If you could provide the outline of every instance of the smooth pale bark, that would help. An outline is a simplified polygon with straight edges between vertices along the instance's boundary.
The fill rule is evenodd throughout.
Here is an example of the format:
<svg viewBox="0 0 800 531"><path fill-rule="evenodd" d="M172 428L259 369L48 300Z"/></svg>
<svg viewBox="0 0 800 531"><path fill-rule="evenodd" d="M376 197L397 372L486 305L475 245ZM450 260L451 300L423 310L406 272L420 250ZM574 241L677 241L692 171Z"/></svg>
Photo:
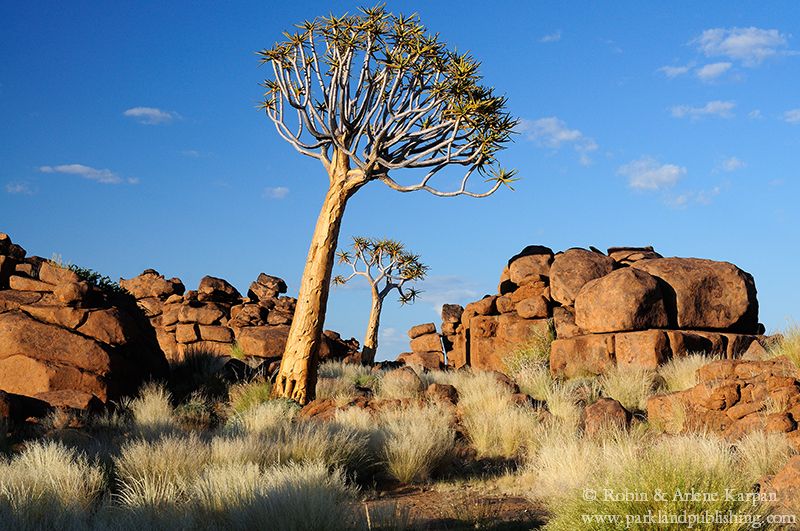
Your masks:
<svg viewBox="0 0 800 531"><path fill-rule="evenodd" d="M362 183L348 181L349 162L345 156L334 157L329 170L330 186L320 212L309 250L299 292L296 308L278 374L272 390L273 396L293 399L303 405L314 399L317 376L318 355L321 342L334 259L341 225L347 201Z"/></svg>
<svg viewBox="0 0 800 531"><path fill-rule="evenodd" d="M382 303L383 299L373 287L372 305L362 351L361 363L373 363L378 345L378 333L380 322L380 316L382 309Z"/></svg>

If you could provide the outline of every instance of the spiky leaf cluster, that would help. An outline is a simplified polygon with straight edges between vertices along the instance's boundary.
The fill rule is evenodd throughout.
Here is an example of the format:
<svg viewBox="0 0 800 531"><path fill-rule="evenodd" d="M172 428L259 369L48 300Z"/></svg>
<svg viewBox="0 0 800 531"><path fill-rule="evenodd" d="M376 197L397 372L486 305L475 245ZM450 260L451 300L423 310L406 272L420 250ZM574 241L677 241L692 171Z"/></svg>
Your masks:
<svg viewBox="0 0 800 531"><path fill-rule="evenodd" d="M263 82L264 96L260 106L274 122L280 135L302 153L320 159L328 168L334 150L347 155L357 168L351 177L362 182L380 180L399 191L426 190L438 195L486 196L508 182L509 172L498 167L496 155L511 139L512 131L517 122L506 110L507 98L495 94L493 89L483 85L479 71L480 63L468 54L448 50L437 34L430 34L415 15L406 16L389 14L381 5L350 15L322 17L298 24L296 32L284 34L284 40L257 53L262 64L270 66L273 74ZM441 191L431 184L431 178L448 165L461 165L467 170L459 187L452 191ZM400 168L422 168L428 172L420 182L405 187L388 175ZM467 190L467 180L476 169L492 183L490 190L478 194Z"/></svg>
<svg viewBox="0 0 800 531"><path fill-rule="evenodd" d="M342 249L337 252L338 263L351 266L352 272L349 276L338 275L332 279L333 285L343 285L356 276L363 276L369 281L375 292L382 299L390 292L395 289L399 292L401 304L413 303L421 291L411 287L406 287L407 283L424 280L429 268L421 262L419 255L407 251L402 243L392 239L377 239L361 237L354 237L353 242L349 249Z"/></svg>

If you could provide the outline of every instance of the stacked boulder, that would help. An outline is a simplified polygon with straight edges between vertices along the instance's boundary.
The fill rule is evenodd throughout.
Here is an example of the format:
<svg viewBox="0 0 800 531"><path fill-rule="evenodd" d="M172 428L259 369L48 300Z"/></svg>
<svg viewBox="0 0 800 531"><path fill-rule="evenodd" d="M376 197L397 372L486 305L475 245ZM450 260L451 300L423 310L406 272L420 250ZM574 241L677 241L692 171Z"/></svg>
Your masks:
<svg viewBox="0 0 800 531"><path fill-rule="evenodd" d="M139 305L147 314L157 334L159 343L170 361L181 361L192 351L200 351L220 356L243 355L256 364L277 362L283 354L296 306L296 299L281 295L287 292L286 282L279 278L261 273L249 288L247 297L243 297L238 290L224 279L208 276L202 278L197 289L184 292L184 285L178 278L168 279L151 269L132 279L121 280L120 285L134 295ZM320 355L322 359L334 358L357 361L359 343L353 339L345 341L334 331L324 331Z"/></svg>
<svg viewBox="0 0 800 531"><path fill-rule="evenodd" d="M86 409L135 392L144 381L166 376L167 364L152 327L130 296L100 287L79 277L77 272L49 260L34 256L28 258L24 249L12 243L8 235L0 233L0 391L37 399L52 406Z"/></svg>
<svg viewBox="0 0 800 531"><path fill-rule="evenodd" d="M461 312L443 311L442 327L448 365L455 368L467 365L486 370L505 370L504 359L554 327L556 339L552 343L550 361L552 373L560 378L601 374L612 366L623 365L653 368L673 357L696 351L732 358L744 352L765 331L758 321L758 305L753 277L730 263L690 258L664 258L650 247L614 247L605 252L575 248L555 254L547 247L532 244L510 259L501 276L497 293L466 305Z"/></svg>
<svg viewBox="0 0 800 531"><path fill-rule="evenodd" d="M699 383L691 389L650 398L647 405L648 420L670 434L696 430L715 433L733 439L737 439L753 431L791 433L791 439L796 446L800 446L800 434L797 430L797 421L800 417L800 384L797 367L784 357L771 360L721 360L712 362L698 369L697 375Z"/></svg>
<svg viewBox="0 0 800 531"><path fill-rule="evenodd" d="M403 353L399 355L397 360L409 365L419 365L428 369L438 369L442 367L445 361L442 343L442 338L437 331L434 323L425 323L413 327L407 332L410 339L411 352Z"/></svg>

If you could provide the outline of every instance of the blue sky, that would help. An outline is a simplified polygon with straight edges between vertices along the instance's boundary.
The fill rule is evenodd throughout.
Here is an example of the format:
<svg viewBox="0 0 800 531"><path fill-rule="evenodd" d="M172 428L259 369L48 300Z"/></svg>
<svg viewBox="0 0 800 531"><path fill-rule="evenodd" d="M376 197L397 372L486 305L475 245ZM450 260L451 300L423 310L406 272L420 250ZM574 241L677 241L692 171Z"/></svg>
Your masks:
<svg viewBox="0 0 800 531"><path fill-rule="evenodd" d="M794 2L558 3L461 1L457 2L390 2L388 10L419 13L425 25L458 50L469 50L482 61L486 82L508 96L511 112L522 119L521 132L501 160L521 173L514 193L503 189L489 199L441 199L423 193L399 194L376 182L360 191L349 204L342 232L343 241L353 235L394 237L405 242L432 267L423 298L411 307L385 306L380 358L392 358L408 346L405 332L412 324L438 320L433 307L444 302L467 302L495 290L504 261L527 244L540 243L558 250L574 246L652 245L666 256L695 256L730 261L755 275L763 322L774 331L798 313L800 249L797 244L800 150L800 4ZM226 278L242 290L262 271L285 278L295 295L315 219L325 191L326 177L318 161L297 155L256 108L265 71L258 68L254 51L271 45L296 22L322 14L355 10L359 2L240 3L185 2L34 2L0 4L0 228L34 254L64 258L114 277L130 277L151 266L168 276L180 276L191 289L205 273ZM368 292L355 284L332 291L327 327L361 339L369 309Z"/></svg>

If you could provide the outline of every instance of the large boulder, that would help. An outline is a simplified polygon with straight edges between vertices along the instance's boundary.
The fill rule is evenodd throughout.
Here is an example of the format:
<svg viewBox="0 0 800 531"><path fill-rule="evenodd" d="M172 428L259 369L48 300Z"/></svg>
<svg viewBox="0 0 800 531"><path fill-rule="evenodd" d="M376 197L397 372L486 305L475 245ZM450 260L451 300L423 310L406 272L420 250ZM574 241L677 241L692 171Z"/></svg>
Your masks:
<svg viewBox="0 0 800 531"><path fill-rule="evenodd" d="M753 277L731 263L692 258L662 258L635 262L631 267L644 271L663 281L663 289L667 312L673 326L683 329L715 329L747 334L754 334L758 332L758 305L756 288Z"/></svg>
<svg viewBox="0 0 800 531"><path fill-rule="evenodd" d="M624 268L610 273L600 278L587 282L580 290L575 300L575 321L578 327L588 332L597 333L641 330L666 327L668 322L663 296L659 283L653 276L641 270L630 268Z"/></svg>
<svg viewBox="0 0 800 531"><path fill-rule="evenodd" d="M509 280L518 286L530 281L538 280L542 277L548 277L550 273L550 269L553 258L553 252L550 248L538 245L532 245L527 247L508 261L508 272Z"/></svg>
<svg viewBox="0 0 800 531"><path fill-rule="evenodd" d="M156 299L165 300L173 294L181 295L185 292L185 287L179 278L167 279L157 271L153 269L147 269L141 274L130 279L120 279L119 285L127 291L137 299L158 298Z"/></svg>
<svg viewBox="0 0 800 531"><path fill-rule="evenodd" d="M573 306L576 297L583 286L590 281L608 274L613 270L614 260L602 254L582 249L571 249L555 256L550 271L550 292L553 299L565 306Z"/></svg>

